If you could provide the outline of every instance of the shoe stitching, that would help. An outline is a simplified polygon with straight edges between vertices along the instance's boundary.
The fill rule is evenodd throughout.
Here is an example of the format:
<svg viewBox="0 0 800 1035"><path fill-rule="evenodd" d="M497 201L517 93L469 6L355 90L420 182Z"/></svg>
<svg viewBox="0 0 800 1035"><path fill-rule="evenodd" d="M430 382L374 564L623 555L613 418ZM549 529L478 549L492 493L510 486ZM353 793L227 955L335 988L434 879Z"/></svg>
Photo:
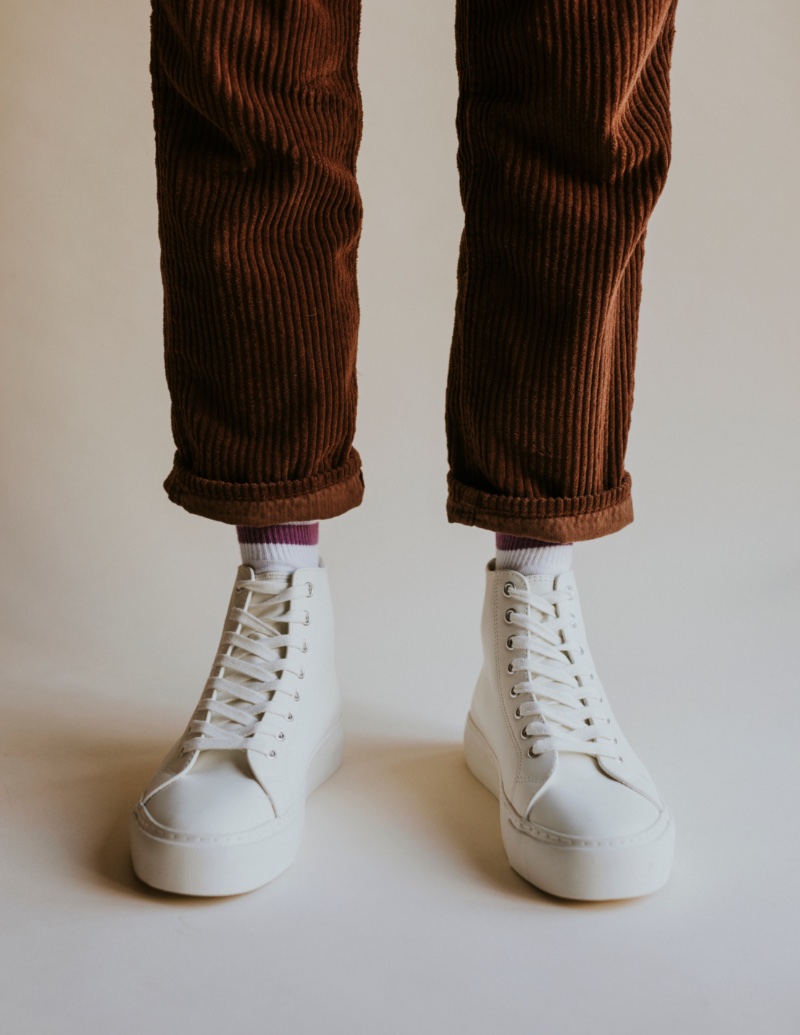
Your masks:
<svg viewBox="0 0 800 1035"><path fill-rule="evenodd" d="M536 840L571 847L623 847L649 843L657 840L670 827L670 816L666 810L662 809L656 822L644 831L638 834L617 838L594 839L573 837L558 833L525 820L519 817L503 791L504 803L510 814L505 818L517 830Z"/></svg>
<svg viewBox="0 0 800 1035"><path fill-rule="evenodd" d="M296 807L258 827L238 834L216 835L191 835L171 830L162 826L150 817L142 805L134 809L134 818L142 831L146 835L162 841L190 846L195 845L246 845L268 840L300 818L300 809Z"/></svg>
<svg viewBox="0 0 800 1035"><path fill-rule="evenodd" d="M511 825L534 840L568 847L581 848L615 848L632 847L656 842L668 829L669 824L664 825L663 829L656 834L642 835L621 839L598 840L578 839L572 839L523 825L509 817Z"/></svg>

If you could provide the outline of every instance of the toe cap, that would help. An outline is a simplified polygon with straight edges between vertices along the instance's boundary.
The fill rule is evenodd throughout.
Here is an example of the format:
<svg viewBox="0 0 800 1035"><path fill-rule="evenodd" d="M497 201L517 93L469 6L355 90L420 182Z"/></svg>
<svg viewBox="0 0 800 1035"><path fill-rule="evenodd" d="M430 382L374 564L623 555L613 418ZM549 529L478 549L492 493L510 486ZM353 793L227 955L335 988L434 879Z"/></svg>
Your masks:
<svg viewBox="0 0 800 1035"><path fill-rule="evenodd" d="M269 798L250 770L244 753L229 751L202 752L193 766L150 796L144 804L149 815L155 823L173 832L195 837L236 834L253 829L275 818L275 813Z"/></svg>
<svg viewBox="0 0 800 1035"><path fill-rule="evenodd" d="M605 841L631 837L642 833L658 821L661 812L649 799L603 772L594 758L584 755L560 754L555 772L539 797L535 799L528 813L528 821L569 838Z"/></svg>

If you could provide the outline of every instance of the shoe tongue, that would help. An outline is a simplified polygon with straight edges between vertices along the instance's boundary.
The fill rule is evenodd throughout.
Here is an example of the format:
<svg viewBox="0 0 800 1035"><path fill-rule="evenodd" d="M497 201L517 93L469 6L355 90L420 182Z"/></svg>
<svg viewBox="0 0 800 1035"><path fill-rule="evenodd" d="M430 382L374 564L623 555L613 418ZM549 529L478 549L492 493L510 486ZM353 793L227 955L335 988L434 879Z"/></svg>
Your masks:
<svg viewBox="0 0 800 1035"><path fill-rule="evenodd" d="M266 583L267 587L271 590L277 591L286 588L289 584L292 572L278 569L267 568L263 569L254 569L254 575L256 580Z"/></svg>
<svg viewBox="0 0 800 1035"><path fill-rule="evenodd" d="M278 582L288 586L293 573L282 568L254 568L253 570L259 582Z"/></svg>
<svg viewBox="0 0 800 1035"><path fill-rule="evenodd" d="M536 592L544 592L553 590L558 576L551 574L534 574L525 576L528 582L530 589Z"/></svg>

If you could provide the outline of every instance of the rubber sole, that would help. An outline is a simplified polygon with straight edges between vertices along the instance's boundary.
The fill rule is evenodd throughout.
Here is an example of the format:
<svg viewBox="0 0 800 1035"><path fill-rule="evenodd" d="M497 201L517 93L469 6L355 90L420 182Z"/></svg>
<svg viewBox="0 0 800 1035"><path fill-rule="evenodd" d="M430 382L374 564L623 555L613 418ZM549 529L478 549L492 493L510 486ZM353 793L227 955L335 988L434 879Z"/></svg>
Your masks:
<svg viewBox="0 0 800 1035"><path fill-rule="evenodd" d="M190 838L177 834L167 838L164 829L155 824L142 803L137 806L130 818L130 843L134 871L143 882L156 889L178 894L197 896L225 896L249 892L270 882L287 869L297 856L301 844L305 814L305 799L334 774L342 763L344 742L343 726L339 724L327 736L318 749L309 768L305 794L288 813L242 835L201 838Z"/></svg>
<svg viewBox="0 0 800 1035"><path fill-rule="evenodd" d="M503 791L497 757L470 714L467 719L464 737L466 764L475 778L499 800L502 841L511 867L526 880L541 890L558 897L583 901L602 901L643 896L659 890L669 879L674 853L675 832L673 820L665 808L656 824L636 836L618 840L582 842L536 826L522 818L511 805Z"/></svg>

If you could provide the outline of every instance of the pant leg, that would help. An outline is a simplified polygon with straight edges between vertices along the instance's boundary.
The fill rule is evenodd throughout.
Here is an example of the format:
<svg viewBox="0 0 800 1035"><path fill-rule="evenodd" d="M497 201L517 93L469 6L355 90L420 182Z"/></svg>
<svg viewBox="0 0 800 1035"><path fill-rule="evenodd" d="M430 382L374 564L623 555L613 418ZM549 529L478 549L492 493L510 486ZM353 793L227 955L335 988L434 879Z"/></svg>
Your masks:
<svg viewBox="0 0 800 1035"><path fill-rule="evenodd" d="M447 391L448 517L453 521L554 542L588 539L611 533L632 521L630 478L623 466L633 399L633 378L645 230L664 183L670 158L669 74L676 0L457 0L456 39L460 94L457 115L459 175L465 220L458 265L458 294Z"/></svg>
<svg viewBox="0 0 800 1035"><path fill-rule="evenodd" d="M229 523L257 525L332 517L360 503L363 491L360 458L352 447L357 395L355 362L359 312L355 269L363 210L354 172L363 123L357 71L360 0L152 0L151 68L155 122L157 187L164 304L165 361L176 450L173 469L164 484L170 499L197 514Z"/></svg>

